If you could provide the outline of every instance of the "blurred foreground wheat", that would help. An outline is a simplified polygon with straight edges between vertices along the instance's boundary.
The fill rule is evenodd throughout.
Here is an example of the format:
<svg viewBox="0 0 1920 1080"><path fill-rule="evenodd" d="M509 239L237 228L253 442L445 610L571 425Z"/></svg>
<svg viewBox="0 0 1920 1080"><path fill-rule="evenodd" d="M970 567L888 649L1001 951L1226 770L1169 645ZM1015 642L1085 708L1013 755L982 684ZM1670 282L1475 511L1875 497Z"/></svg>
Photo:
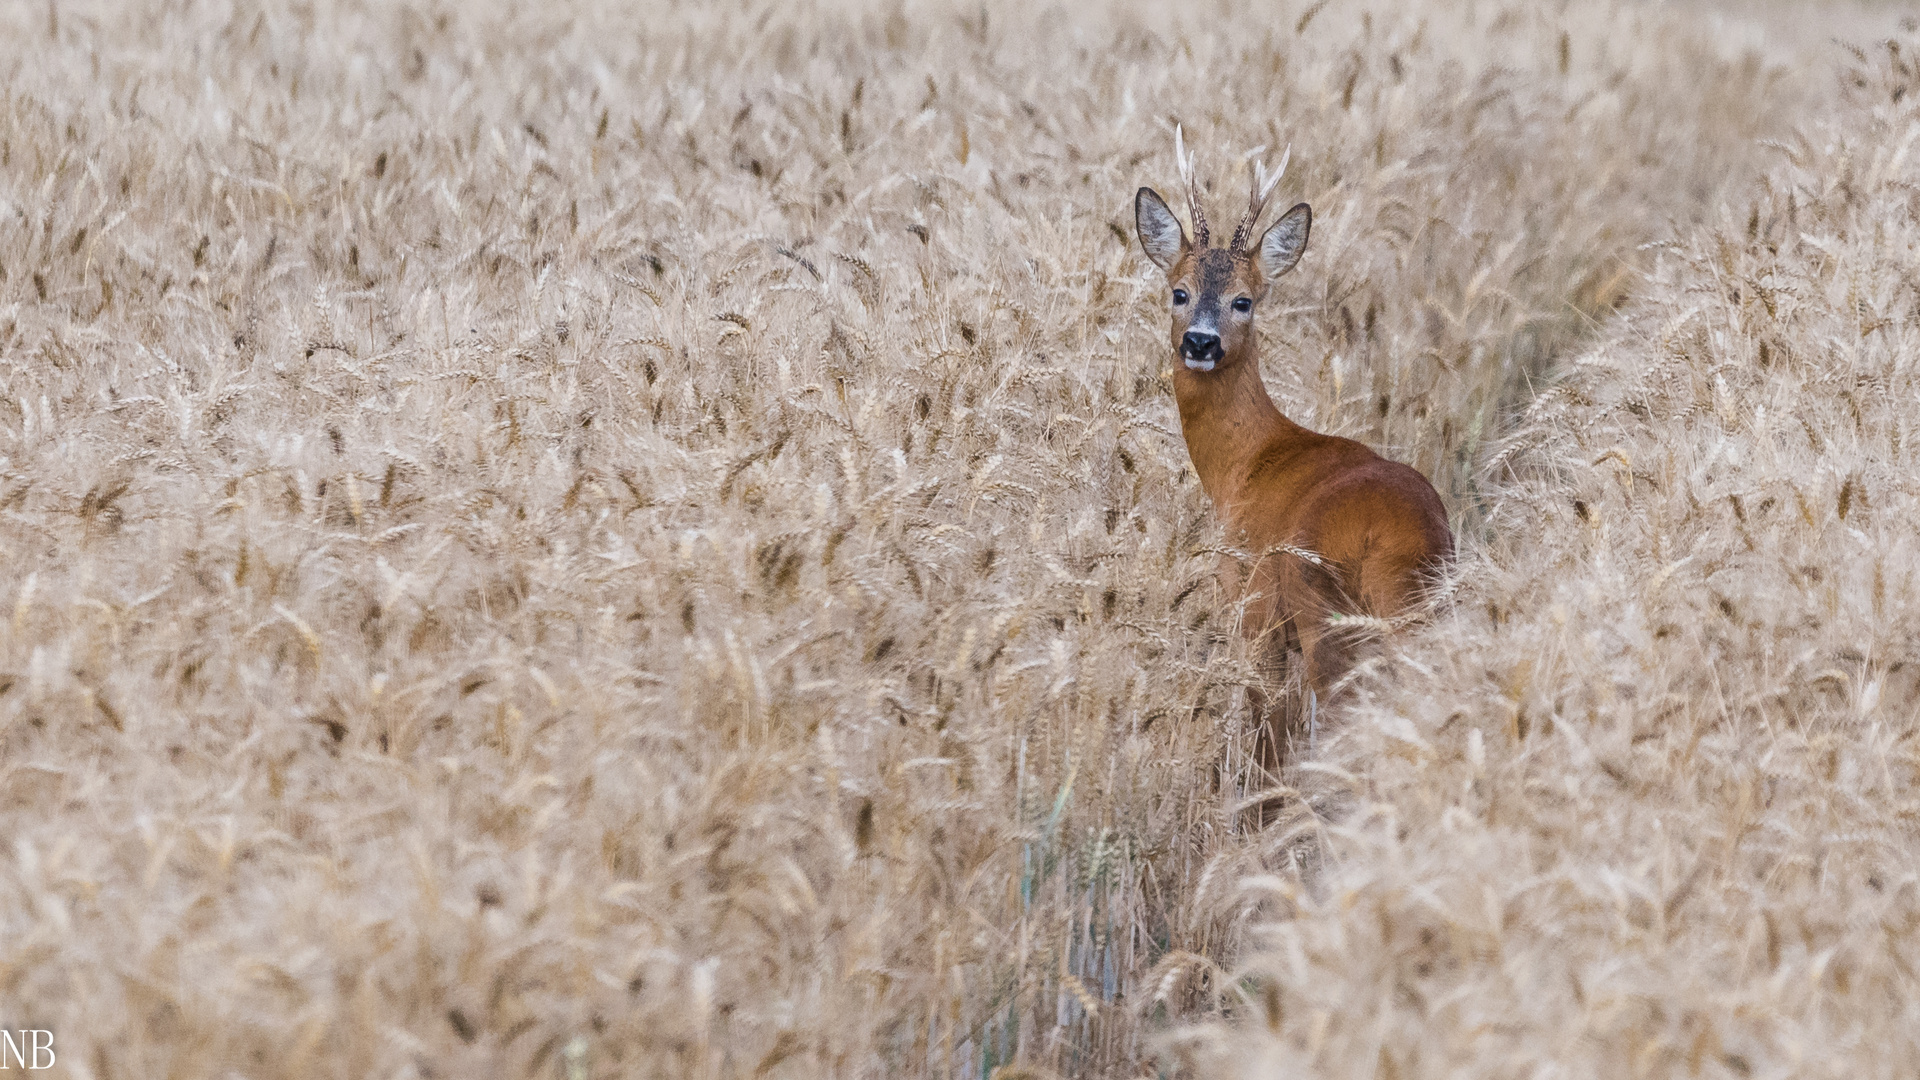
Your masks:
<svg viewBox="0 0 1920 1080"><path fill-rule="evenodd" d="M1212 1053L1382 1076L1600 1055L1613 1067L1790 1072L1817 1038L1863 1054L1905 1015L1911 914L1908 668L1905 424L1912 311L1911 111L1882 55L1839 101L1832 50L1805 52L1757 23L1634 3L1542 12L1527 4L1156 8L1097 15L1019 5L422 6L229 3L13 6L0 15L0 771L0 1026L51 1028L70 1076L987 1076L1004 1066L1110 1077ZM1284 198L1315 203L1314 248L1266 318L1275 398L1299 421L1363 438L1431 473L1470 539L1461 607L1362 689L1371 704L1320 777L1349 776L1351 816L1250 832L1237 700L1249 670L1209 583L1214 536L1166 391L1160 284L1132 246L1132 189L1165 179L1178 120L1222 193L1239 191L1244 150L1294 145ZM1190 1025L1270 1006L1271 1038ZM1546 397L1530 395L1597 334L1604 343ZM1836 111L1854 118L1843 146L1803 125Z"/></svg>

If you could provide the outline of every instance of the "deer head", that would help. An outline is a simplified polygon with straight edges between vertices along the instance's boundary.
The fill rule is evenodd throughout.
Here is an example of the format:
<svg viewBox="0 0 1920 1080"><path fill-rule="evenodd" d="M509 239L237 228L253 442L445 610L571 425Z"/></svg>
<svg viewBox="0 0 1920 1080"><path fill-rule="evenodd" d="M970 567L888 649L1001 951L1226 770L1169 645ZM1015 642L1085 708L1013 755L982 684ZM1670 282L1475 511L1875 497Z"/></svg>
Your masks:
<svg viewBox="0 0 1920 1080"><path fill-rule="evenodd" d="M1175 151L1194 231L1191 239L1159 193L1143 186L1136 195L1136 225L1142 247L1149 258L1165 272L1171 289L1171 343L1189 370L1204 373L1240 362L1254 351L1253 314L1274 280L1295 267L1308 241L1312 211L1306 202L1295 205L1249 246L1265 204L1285 170L1290 148L1277 171L1268 175L1263 162L1255 161L1249 205L1226 248L1213 247L1190 154L1177 126Z"/></svg>

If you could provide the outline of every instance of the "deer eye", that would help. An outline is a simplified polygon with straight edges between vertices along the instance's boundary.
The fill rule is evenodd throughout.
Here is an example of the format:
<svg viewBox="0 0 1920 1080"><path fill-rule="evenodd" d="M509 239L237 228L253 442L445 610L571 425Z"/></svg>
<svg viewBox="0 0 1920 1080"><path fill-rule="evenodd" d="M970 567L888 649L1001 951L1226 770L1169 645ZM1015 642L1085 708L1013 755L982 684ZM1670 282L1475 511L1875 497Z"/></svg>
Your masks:
<svg viewBox="0 0 1920 1080"><path fill-rule="evenodd" d="M1175 289L1172 295L1173 303L1177 306L1183 306L1188 302L1189 296L1186 290L1180 289Z"/></svg>
<svg viewBox="0 0 1920 1080"><path fill-rule="evenodd" d="M1247 297L1240 297L1233 300L1232 307L1236 312L1245 313L1251 311L1253 305L1251 299Z"/></svg>

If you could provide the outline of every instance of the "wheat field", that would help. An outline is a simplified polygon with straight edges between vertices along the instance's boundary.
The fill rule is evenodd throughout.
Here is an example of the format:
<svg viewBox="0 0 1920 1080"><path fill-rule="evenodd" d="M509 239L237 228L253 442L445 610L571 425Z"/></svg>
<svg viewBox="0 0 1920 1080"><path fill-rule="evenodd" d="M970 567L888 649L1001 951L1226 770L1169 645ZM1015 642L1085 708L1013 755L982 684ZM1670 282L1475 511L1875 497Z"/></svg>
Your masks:
<svg viewBox="0 0 1920 1080"><path fill-rule="evenodd" d="M556 1077L1912 1076L1920 1052L1920 555L1914 441L1920 438L1920 33L1893 8L1491 1L1077 6L844 0L676 5L51 1L0 13L0 1028L52 1030L60 1075L79 1077ZM1247 751L1245 688L1257 677L1212 574L1224 542L1188 465L1168 382L1164 286L1132 236L1135 187L1171 188L1176 122L1227 218L1258 146L1293 156L1275 203L1313 203L1313 244L1261 314L1266 379L1284 411L1421 467L1446 499L1462 549L1446 601L1426 623L1381 642L1313 756L1284 777L1259 776ZM1248 810L1278 786L1295 797L1267 828Z"/></svg>

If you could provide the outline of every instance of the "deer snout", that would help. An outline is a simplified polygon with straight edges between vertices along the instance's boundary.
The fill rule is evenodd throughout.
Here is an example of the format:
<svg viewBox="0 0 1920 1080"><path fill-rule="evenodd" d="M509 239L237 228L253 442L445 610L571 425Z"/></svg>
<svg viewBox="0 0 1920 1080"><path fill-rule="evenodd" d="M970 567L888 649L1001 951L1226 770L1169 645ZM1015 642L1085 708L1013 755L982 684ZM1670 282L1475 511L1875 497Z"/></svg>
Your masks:
<svg viewBox="0 0 1920 1080"><path fill-rule="evenodd" d="M1216 333L1203 330L1188 330L1182 337L1180 353L1190 369L1209 371L1223 355L1220 336Z"/></svg>

